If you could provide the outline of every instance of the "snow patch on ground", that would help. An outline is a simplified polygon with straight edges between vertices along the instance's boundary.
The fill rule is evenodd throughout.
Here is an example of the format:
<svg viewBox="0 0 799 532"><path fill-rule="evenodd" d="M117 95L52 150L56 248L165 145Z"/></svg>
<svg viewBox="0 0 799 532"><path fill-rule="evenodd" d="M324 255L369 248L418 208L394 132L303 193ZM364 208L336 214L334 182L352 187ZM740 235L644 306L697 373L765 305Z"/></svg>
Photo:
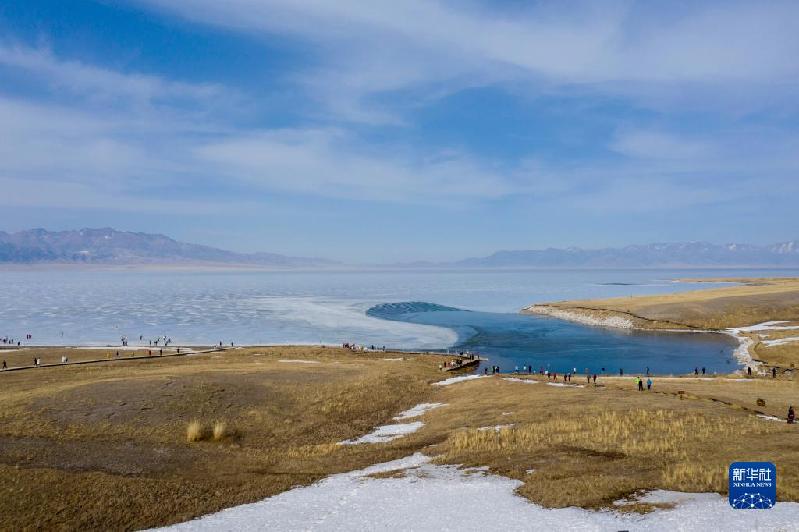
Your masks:
<svg viewBox="0 0 799 532"><path fill-rule="evenodd" d="M432 465L428 457L417 453L409 457L351 472L331 476L310 486L296 488L259 502L234 507L165 529L175 531L249 531L272 530L290 531L373 530L462 531L506 530L511 531L576 529L590 531L625 530L635 531L776 530L794 530L799 509L798 503L778 503L769 511L741 511L730 508L725 497L712 493L680 493L657 490L640 499L649 502L668 502L677 505L671 509L659 510L643 515L569 508L547 509L531 503L513 492L522 482L474 470L465 471L454 466ZM375 478L368 475L390 471L406 471L403 477Z"/></svg>
<svg viewBox="0 0 799 532"><path fill-rule="evenodd" d="M783 420L779 418L772 416L765 415L761 414L757 414L757 417L763 419L771 421L786 422L786 420Z"/></svg>
<svg viewBox="0 0 799 532"><path fill-rule="evenodd" d="M750 349L754 344L753 340L749 337L742 334L745 328L731 328L720 332L733 336L739 343L738 347L733 351L733 355L739 363L745 366L753 366L757 367L759 364L754 361L751 355Z"/></svg>
<svg viewBox="0 0 799 532"><path fill-rule="evenodd" d="M384 358L381 360L388 361L401 361L405 359L403 358L399 357L401 358Z"/></svg>
<svg viewBox="0 0 799 532"><path fill-rule="evenodd" d="M740 328L730 329L731 330L736 330L742 332L754 332L766 330L795 330L799 329L799 326L783 326L779 324L787 323L789 322L782 320L784 321L769 321L754 325Z"/></svg>
<svg viewBox="0 0 799 532"><path fill-rule="evenodd" d="M532 305L524 308L523 311L536 314L549 316L565 320L592 326L631 329L635 326L631 320L620 316L598 317L588 315L573 311L546 306Z"/></svg>
<svg viewBox="0 0 799 532"><path fill-rule="evenodd" d="M418 417L429 411L447 405L444 403L421 403L407 410L402 412L398 415L393 418L395 420L403 420Z"/></svg>
<svg viewBox="0 0 799 532"><path fill-rule="evenodd" d="M277 362L284 363L290 363L311 364L318 364L322 362L313 360L295 359L281 359Z"/></svg>
<svg viewBox="0 0 799 532"><path fill-rule="evenodd" d="M338 443L340 445L354 445L366 443L383 443L394 440L415 432L425 425L421 420L404 424L393 424L376 427L371 433L361 436L355 439L347 440Z"/></svg>
<svg viewBox="0 0 799 532"><path fill-rule="evenodd" d="M746 366L760 366L760 363L754 361L751 355L750 349L754 344L754 340L744 334L761 331L774 330L798 330L799 326L791 326L779 325L789 322L784 321L769 321L750 326L726 329L721 332L734 336L739 342L739 346L735 349L733 354L740 363ZM768 347L788 343L792 339L780 339L782 340L765 341L762 343ZM795 341L799 341L799 337L794 337Z"/></svg>
<svg viewBox="0 0 799 532"><path fill-rule="evenodd" d="M436 382L432 385L441 386L446 386L465 381L483 378L490 377L487 375L476 375L470 375L454 377L449 378L442 381Z"/></svg>
<svg viewBox="0 0 799 532"><path fill-rule="evenodd" d="M799 342L799 336L795 337L788 337L779 339L771 340L766 340L762 342L766 347L770 347L782 345L795 342Z"/></svg>
<svg viewBox="0 0 799 532"><path fill-rule="evenodd" d="M480 431L490 431L492 430L496 432L500 432L503 429L510 428L516 425L512 423L510 424L503 424L492 426L479 427L477 430Z"/></svg>
<svg viewBox="0 0 799 532"><path fill-rule="evenodd" d="M583 388L584 386L585 385L571 384L562 383L554 382L547 382L546 384L550 386L565 387L572 387Z"/></svg>
<svg viewBox="0 0 799 532"><path fill-rule="evenodd" d="M513 382L517 382L531 384L537 384L537 381L530 379L525 379L510 377L505 377L507 378L503 378L503 380Z"/></svg>

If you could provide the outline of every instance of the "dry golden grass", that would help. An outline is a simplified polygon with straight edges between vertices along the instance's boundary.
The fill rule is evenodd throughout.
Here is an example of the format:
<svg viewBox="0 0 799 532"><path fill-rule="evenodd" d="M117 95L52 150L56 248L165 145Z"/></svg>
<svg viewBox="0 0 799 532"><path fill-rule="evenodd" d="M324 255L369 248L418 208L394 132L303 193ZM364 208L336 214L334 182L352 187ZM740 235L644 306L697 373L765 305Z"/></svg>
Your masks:
<svg viewBox="0 0 799 532"><path fill-rule="evenodd" d="M201 422L197 420L191 420L186 429L186 438L188 442L197 442L203 440L205 436L205 431L203 426Z"/></svg>
<svg viewBox="0 0 799 532"><path fill-rule="evenodd" d="M649 296L620 297L607 299L567 301L547 304L557 308L616 313L637 317L650 322L650 326L659 328L678 326L712 329L744 326L771 320L786 320L799 319L799 279L715 279L715 281L734 281L747 283L742 285Z"/></svg>
<svg viewBox="0 0 799 532"><path fill-rule="evenodd" d="M212 433L214 441L220 441L224 439L229 435L228 430L228 425L223 421L216 421L213 426Z"/></svg>
<svg viewBox="0 0 799 532"><path fill-rule="evenodd" d="M764 436L777 431L777 426L770 426L755 418L740 418L661 409L653 410L636 409L629 411L588 411L584 414L591 421L587 424L585 418L551 418L540 423L535 423L503 429L498 432L473 430L457 432L448 439L444 459L456 463L462 456L471 454L530 455L543 455L566 449L573 449L590 456L600 456L612 462L641 463L655 459L661 471L659 487L681 491L708 491L723 492L726 488L726 470L735 455L700 457L701 463L696 463L696 449L703 447L706 443L754 435ZM595 490L603 483L601 474L571 480L574 491Z"/></svg>
<svg viewBox="0 0 799 532"><path fill-rule="evenodd" d="M647 457L655 455L672 460L689 460L688 453L695 443L740 436L746 434L766 434L770 432L768 426L753 418L737 419L719 416L710 417L699 413L684 413L672 410L647 410L637 409L623 412L589 410L579 417L550 418L540 422L505 428L498 431L470 430L456 432L447 441L447 457L451 459L461 454L470 452L491 453L509 450L536 453L552 447L577 447L595 453L621 453L627 456Z"/></svg>
<svg viewBox="0 0 799 532"><path fill-rule="evenodd" d="M423 452L445 463L490 467L493 472L523 481L518 493L545 506L605 507L640 490L663 488L690 491L723 490L719 478L731 460L770 460L778 464L780 500L799 500L799 441L795 427L756 418L750 410L759 396L766 399L765 413L782 416L788 402L799 396L799 383L785 379L742 382L655 378L655 392L633 392L629 379L599 378L599 387L567 388L509 382L495 376L446 387L429 386L442 378L437 357L415 356L401 362L381 360L386 354L355 354L339 349L304 347L236 349L202 356L44 369L1 374L4 397L0 425L0 491L14 495L0 498L0 521L22 530L65 528L93 530L144 528L182 521L234 505L251 502L339 473ZM422 402L443 402L448 406L424 413L424 427L418 432L386 444L346 446L336 445L391 421L397 413ZM224 422L226 435L213 444L189 444L187 428L194 419L203 427L204 439L214 439L212 420ZM479 427L515 424L499 432L475 430ZM310 359L319 364L280 363L279 359Z"/></svg>
<svg viewBox="0 0 799 532"><path fill-rule="evenodd" d="M0 492L15 494L0 498L0 523L13 523L18 530L63 528L93 530L144 528L178 522L238 504L252 502L332 474L399 458L411 452L404 442L377 446L338 446L336 442L356 437L389 420L400 411L429 399L436 389L428 384L440 378L438 357L410 357L401 363L381 360L386 354L355 354L341 349L310 347L284 347L233 350L189 357L161 358L82 366L46 368L0 374L4 396L0 417ZM320 364L280 363L279 359L313 359ZM199 445L188 440L217 440L214 445Z"/></svg>
<svg viewBox="0 0 799 532"><path fill-rule="evenodd" d="M748 389L752 384L718 380L712 382L690 379L654 380L663 393L635 391L625 379L601 378L597 387L565 388L514 383L495 378L479 380L453 387L435 400L449 403L448 408L430 412L420 439L425 431L439 462L472 466L488 465L492 471L524 482L517 493L546 506L606 507L641 490L669 489L693 492L726 490L726 472L730 462L738 460L774 460L780 471L780 500L799 499L799 445L795 426L761 419L731 401L729 405L714 399L717 394L732 396L742 392L746 398L764 394L775 404L798 392L794 381L756 382L757 389ZM481 431L479 427L513 423L512 427L497 431ZM647 505L632 505L626 510L637 511L653 509ZM687 389L686 399L678 399L677 390ZM436 442L431 432L445 436Z"/></svg>

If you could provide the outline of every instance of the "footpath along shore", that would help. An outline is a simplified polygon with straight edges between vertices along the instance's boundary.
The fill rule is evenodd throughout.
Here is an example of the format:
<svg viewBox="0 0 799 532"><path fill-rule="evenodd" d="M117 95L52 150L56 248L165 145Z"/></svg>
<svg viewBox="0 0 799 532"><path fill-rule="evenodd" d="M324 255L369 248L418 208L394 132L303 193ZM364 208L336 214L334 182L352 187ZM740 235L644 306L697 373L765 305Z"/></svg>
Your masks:
<svg viewBox="0 0 799 532"><path fill-rule="evenodd" d="M265 345L246 345L202 347L177 346L165 348L155 348L146 346L26 346L0 347L0 360L7 361L6 353L17 359L22 357L38 359L40 355L52 352L63 354L68 358L74 354L86 354L86 352L107 351L107 355L103 358L93 357L62 362L16 365L8 365L0 370L0 372L11 372L36 369L127 361L189 356L243 349L268 349L284 347L288 348L299 347L338 348L327 344L295 346L291 345ZM434 356L446 358L446 362L441 365L441 370L446 372L472 368L489 359L473 354L457 354L435 351L411 351L366 349L356 350L348 349L355 353L373 354L377 353L407 356ZM132 355L125 355L126 352L134 351Z"/></svg>

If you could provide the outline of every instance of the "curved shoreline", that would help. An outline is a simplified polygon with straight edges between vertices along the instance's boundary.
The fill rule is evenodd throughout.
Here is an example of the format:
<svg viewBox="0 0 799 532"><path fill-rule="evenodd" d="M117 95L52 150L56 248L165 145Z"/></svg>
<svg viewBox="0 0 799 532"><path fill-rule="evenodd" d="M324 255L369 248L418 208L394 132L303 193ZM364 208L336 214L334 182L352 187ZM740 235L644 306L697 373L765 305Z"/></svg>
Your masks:
<svg viewBox="0 0 799 532"><path fill-rule="evenodd" d="M582 300L559 301L530 305L522 309L520 313L543 315L576 322L589 326L631 329L646 331L699 332L712 332L734 337L739 344L732 354L741 365L755 369L762 373L767 368L792 368L799 358L799 350L763 353L759 348L761 335L756 332L768 329L780 330L773 324L782 321L795 323L792 327L799 327L799 277L750 278L731 278L679 279L675 281L730 283L730 286L705 288L684 292Z"/></svg>
<svg viewBox="0 0 799 532"><path fill-rule="evenodd" d="M737 340L738 344L732 354L741 366L735 373L741 373L745 367L753 367L756 371L762 366L762 362L754 358L750 350L754 343L748 336L741 334L739 329L707 329L687 326L680 324L683 328L669 328L657 326L645 326L654 322L640 316L609 309L591 309L583 307L557 307L547 304L533 304L521 309L520 313L545 316L581 324L586 326L633 330L647 332L702 333L713 333L731 336Z"/></svg>

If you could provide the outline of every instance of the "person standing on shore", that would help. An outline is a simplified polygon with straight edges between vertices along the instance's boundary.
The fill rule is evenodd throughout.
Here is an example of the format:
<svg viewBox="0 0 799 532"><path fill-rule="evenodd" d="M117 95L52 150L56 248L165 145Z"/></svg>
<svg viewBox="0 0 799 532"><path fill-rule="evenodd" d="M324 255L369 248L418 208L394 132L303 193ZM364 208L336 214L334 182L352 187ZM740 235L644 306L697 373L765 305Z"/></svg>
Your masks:
<svg viewBox="0 0 799 532"><path fill-rule="evenodd" d="M777 369L778 368L774 367L772 369L772 378L776 378L777 376Z"/></svg>
<svg viewBox="0 0 799 532"><path fill-rule="evenodd" d="M795 420L795 414L793 406L789 406L787 417L787 423L790 424L794 424Z"/></svg>
<svg viewBox="0 0 799 532"><path fill-rule="evenodd" d="M643 380L640 378L642 377L637 377L638 390L641 391L643 391L644 390L643 385Z"/></svg>
<svg viewBox="0 0 799 532"><path fill-rule="evenodd" d="M650 391L651 391L652 386L653 382L650 376L647 380L647 390Z"/></svg>
<svg viewBox="0 0 799 532"><path fill-rule="evenodd" d="M752 369L751 367L747 367L747 374L750 378L752 375Z"/></svg>

